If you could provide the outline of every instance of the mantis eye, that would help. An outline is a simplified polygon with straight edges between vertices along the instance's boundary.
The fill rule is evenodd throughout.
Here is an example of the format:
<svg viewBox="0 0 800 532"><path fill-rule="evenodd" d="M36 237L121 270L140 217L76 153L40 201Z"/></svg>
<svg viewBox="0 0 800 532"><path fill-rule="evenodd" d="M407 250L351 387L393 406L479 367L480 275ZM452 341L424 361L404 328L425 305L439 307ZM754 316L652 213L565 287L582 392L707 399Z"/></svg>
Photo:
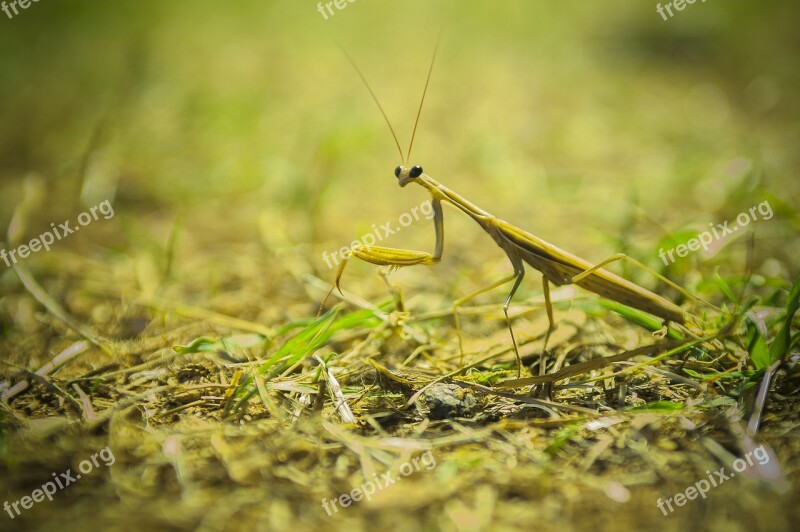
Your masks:
<svg viewBox="0 0 800 532"><path fill-rule="evenodd" d="M409 175L411 178L415 178L420 176L422 174L423 170L421 166L416 165L410 169Z"/></svg>
<svg viewBox="0 0 800 532"><path fill-rule="evenodd" d="M395 172L395 176L399 178L401 171L401 166L397 166L395 169L394 174Z"/></svg>

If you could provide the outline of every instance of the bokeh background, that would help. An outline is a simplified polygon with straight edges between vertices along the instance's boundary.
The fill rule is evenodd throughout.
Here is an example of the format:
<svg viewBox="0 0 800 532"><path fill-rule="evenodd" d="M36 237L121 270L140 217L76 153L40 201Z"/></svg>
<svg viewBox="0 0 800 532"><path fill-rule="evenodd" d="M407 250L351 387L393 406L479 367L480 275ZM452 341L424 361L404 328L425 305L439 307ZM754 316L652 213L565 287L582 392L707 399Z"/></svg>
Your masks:
<svg viewBox="0 0 800 532"><path fill-rule="evenodd" d="M386 124L339 47L351 54L375 91L406 148L437 37L443 35L410 162L494 214L593 262L623 250L712 299L714 271L720 271L732 285L751 274L756 287L798 275L800 116L796 94L800 81L800 7L794 2L697 1L665 22L656 11L656 2L514 1L477 2L357 0L325 20L311 0L134 2L40 1L10 19L0 12L0 245L10 248L108 198L114 205L115 217L97 222L25 261L35 276L72 313L88 317L108 337L135 338L147 324L132 299L176 300L271 326L314 315L325 290L302 283L307 273L330 283L334 275L321 258L421 203L427 197L421 187L398 188L393 169L400 162ZM391 279L404 289L410 310L439 308L510 270L500 250L472 221L447 208L444 261L437 267L400 270ZM40 318L13 271L0 264L0 357L12 367L36 368L51 358L61 339ZM775 217L665 268L656 253L768 200ZM343 286L375 303L389 296L373 265L352 263ZM432 221L418 221L382 244L432 251ZM97 305L96 296L127 293L122 305ZM537 276L529 276L520 297L540 294ZM626 274L652 288L657 283L637 271ZM26 204L24 220L11 220L21 203Z"/></svg>
<svg viewBox="0 0 800 532"><path fill-rule="evenodd" d="M189 3L121 2L110 5L74 1L37 3L11 20L2 20L0 170L2 185L0 224L7 227L24 178L33 172L46 183L48 207L38 213L31 235L104 199L112 199L120 214L113 222L135 234L113 240L120 253L129 253L141 237L163 247L178 215L183 244L202 239L211 271L228 267L212 254L224 248L223 257L259 240L258 223L267 224L276 245L301 245L316 268L322 256L425 200L423 189L398 189L392 172L398 158L390 136L370 97L337 46L341 45L354 57L383 103L405 150L438 31L445 31L412 158L430 174L491 212L596 262L622 247L655 267L662 239L682 230L693 234L768 199L776 212L772 223L758 224L756 258L769 275L787 275L796 247L798 105L792 95L798 79L796 7L787 1L763 8L740 2L694 4L665 22L650 4L564 2L556 7L532 1L485 4L356 1L326 21L311 2L193 2ZM446 257L442 268L400 275L459 275L479 284L489 268L502 261L494 245L467 219L448 211ZM433 231L420 222L385 243L430 250ZM722 263L736 273L744 271L745 245L725 249ZM108 228L94 227L65 246L92 246ZM696 254L681 264L709 260Z"/></svg>

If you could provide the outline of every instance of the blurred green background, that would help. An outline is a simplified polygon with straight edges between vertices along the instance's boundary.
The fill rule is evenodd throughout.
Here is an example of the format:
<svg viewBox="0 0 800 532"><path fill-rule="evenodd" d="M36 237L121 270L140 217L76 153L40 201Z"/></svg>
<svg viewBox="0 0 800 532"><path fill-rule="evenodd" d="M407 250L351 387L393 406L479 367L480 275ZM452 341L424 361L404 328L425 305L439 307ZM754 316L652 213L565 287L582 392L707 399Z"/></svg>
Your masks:
<svg viewBox="0 0 800 532"><path fill-rule="evenodd" d="M337 44L352 55L372 85L406 147L438 31L444 32L411 162L487 210L593 262L623 250L657 267L657 249L674 236L679 242L768 198L776 214L771 221L755 224L755 272L789 279L797 274L799 145L797 4L791 3L710 2L691 5L664 22L652 2L506 1L487 3L356 0L325 21L312 1L195 1L38 2L12 19L0 15L0 226L7 228L27 175L38 175L47 193L25 234L30 237L104 199L112 199L118 215L56 245L60 251L133 256L142 250L163 255L176 222L179 229L173 272L180 275L191 257L200 263L204 280L227 275L235 256L260 256L265 248L290 250L328 280L333 274L320 258L425 200L420 187L398 188L393 172L398 156L381 116ZM403 283L427 283L430 289L462 294L508 268L495 244L459 213L446 211L445 261L436 269L409 269L398 274ZM747 247L742 237L708 256L696 252L667 270L680 281L702 262L703 276L719 265L730 275L744 274ZM390 246L433 249L432 223L424 220L383 242ZM383 289L371 265L360 264L347 273L374 283L364 294ZM198 297L210 287L198 282ZM30 263L55 259L37 256ZM280 283L279 274L264 282Z"/></svg>

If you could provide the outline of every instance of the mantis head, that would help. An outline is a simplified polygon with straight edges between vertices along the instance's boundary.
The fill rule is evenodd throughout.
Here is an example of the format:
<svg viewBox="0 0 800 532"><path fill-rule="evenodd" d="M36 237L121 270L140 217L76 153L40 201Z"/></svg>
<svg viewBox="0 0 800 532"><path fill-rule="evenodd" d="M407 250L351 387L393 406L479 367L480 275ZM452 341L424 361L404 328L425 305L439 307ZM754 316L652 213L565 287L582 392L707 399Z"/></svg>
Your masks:
<svg viewBox="0 0 800 532"><path fill-rule="evenodd" d="M411 167L404 165L400 165L395 168L395 175L398 179L399 187L403 187L410 182L421 175L422 175L423 171L422 167L418 165Z"/></svg>

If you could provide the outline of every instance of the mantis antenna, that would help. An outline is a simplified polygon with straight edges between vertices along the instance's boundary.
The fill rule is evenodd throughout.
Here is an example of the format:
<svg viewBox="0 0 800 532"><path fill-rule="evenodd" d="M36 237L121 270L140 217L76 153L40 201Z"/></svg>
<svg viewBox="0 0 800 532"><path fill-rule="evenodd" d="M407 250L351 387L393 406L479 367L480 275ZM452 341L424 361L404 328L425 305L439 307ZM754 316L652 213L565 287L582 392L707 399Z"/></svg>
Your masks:
<svg viewBox="0 0 800 532"><path fill-rule="evenodd" d="M439 46L442 32L440 31L436 42L433 55L427 76L426 82L424 88L422 97L416 118L405 162L405 164L408 164L415 136L421 113L431 76Z"/></svg>
<svg viewBox="0 0 800 532"><path fill-rule="evenodd" d="M388 118L377 97L364 76L352 58L344 49L340 47L342 51L357 73L368 90L374 101L378 107L389 128L399 153L401 160L403 159L402 150L396 134Z"/></svg>

